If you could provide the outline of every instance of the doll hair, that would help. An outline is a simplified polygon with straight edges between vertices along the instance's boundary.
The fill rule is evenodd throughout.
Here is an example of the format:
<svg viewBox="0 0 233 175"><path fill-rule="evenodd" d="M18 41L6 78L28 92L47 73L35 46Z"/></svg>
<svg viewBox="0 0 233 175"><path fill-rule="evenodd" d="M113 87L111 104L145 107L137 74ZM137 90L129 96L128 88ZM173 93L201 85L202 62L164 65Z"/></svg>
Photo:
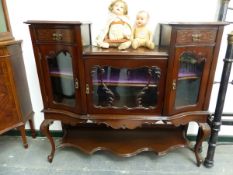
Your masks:
<svg viewBox="0 0 233 175"><path fill-rule="evenodd" d="M113 7L117 2L122 2L124 5L124 15L128 15L128 6L126 2L122 0L116 0L112 1L112 2L109 6L109 8L108 8L111 13L113 9Z"/></svg>
<svg viewBox="0 0 233 175"><path fill-rule="evenodd" d="M144 10L142 10L138 12L137 15L142 14L142 13L146 14L148 20L150 17L150 16L148 12Z"/></svg>

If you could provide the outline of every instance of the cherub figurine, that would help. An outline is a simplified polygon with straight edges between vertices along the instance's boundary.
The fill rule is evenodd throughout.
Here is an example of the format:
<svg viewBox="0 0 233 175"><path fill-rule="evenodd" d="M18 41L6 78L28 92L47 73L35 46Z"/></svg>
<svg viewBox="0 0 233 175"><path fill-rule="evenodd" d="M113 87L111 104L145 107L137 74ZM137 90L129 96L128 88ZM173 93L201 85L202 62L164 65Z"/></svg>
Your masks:
<svg viewBox="0 0 233 175"><path fill-rule="evenodd" d="M128 16L127 17L128 11L128 7L125 1L121 0L114 0L110 5L109 7L110 15L106 25L104 29L100 35L98 36L96 41L98 46L102 48L117 47L121 50L129 48L131 46L131 42L132 28L130 24Z"/></svg>
<svg viewBox="0 0 233 175"><path fill-rule="evenodd" d="M154 49L155 46L152 40L153 40L153 35L151 31L147 28L147 24L149 19L149 14L145 11L140 11L137 13L135 25L133 31L132 47L135 49L142 46L146 47L150 49Z"/></svg>

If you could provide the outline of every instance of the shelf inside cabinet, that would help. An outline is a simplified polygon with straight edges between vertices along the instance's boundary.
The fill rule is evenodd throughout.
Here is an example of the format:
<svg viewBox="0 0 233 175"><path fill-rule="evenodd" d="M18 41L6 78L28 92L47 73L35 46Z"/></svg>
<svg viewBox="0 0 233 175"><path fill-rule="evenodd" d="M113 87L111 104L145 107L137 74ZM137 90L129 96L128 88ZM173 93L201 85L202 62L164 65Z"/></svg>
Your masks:
<svg viewBox="0 0 233 175"><path fill-rule="evenodd" d="M61 72L57 71L53 70L55 71L50 71L50 76L56 77L60 77L64 78L73 79L73 74L72 73L67 71L68 72Z"/></svg>
<svg viewBox="0 0 233 175"><path fill-rule="evenodd" d="M178 76L178 80L184 80L197 79L201 77L196 74L198 73L179 73Z"/></svg>
<svg viewBox="0 0 233 175"><path fill-rule="evenodd" d="M147 86L147 84L149 83L145 81L136 80L126 81L117 81L111 80L107 80L102 82L98 81L94 81L93 84L94 86L98 86L104 84L108 86L119 86L134 87L143 87ZM151 87L157 87L157 84L149 84L148 86Z"/></svg>

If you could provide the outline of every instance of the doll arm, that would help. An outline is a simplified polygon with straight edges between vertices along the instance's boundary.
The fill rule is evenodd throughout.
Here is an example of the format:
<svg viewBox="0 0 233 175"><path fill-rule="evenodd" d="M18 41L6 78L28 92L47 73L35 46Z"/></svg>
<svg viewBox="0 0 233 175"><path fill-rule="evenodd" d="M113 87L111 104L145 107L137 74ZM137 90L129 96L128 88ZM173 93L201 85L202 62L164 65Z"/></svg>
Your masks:
<svg viewBox="0 0 233 175"><path fill-rule="evenodd" d="M131 39L132 35L132 30L130 25L128 24L124 24L124 26L123 33L125 38L127 39Z"/></svg>

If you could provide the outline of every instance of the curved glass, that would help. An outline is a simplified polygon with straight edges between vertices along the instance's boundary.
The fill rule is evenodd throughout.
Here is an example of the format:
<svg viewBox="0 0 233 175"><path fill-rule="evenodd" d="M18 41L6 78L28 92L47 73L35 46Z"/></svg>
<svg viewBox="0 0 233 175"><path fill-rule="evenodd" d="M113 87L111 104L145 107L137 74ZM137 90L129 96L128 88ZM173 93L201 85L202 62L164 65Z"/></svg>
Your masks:
<svg viewBox="0 0 233 175"><path fill-rule="evenodd" d="M127 68L116 68L109 66L96 66L92 68L93 99L93 103L96 108L102 107L119 108L148 108L152 109L156 108L158 97L158 85L160 77L160 69L157 67L144 67L131 69Z"/></svg>
<svg viewBox="0 0 233 175"><path fill-rule="evenodd" d="M3 7L2 0L0 0L0 32L7 32L7 26L5 16L3 9Z"/></svg>
<svg viewBox="0 0 233 175"><path fill-rule="evenodd" d="M196 104L198 100L199 91L200 87L201 79L206 58L205 58L200 54L198 54L190 52L185 52L180 56L179 69L177 83L176 87L176 91L175 108L183 106L192 105Z"/></svg>
<svg viewBox="0 0 233 175"><path fill-rule="evenodd" d="M50 54L47 58L47 60L49 68L49 73L51 82L53 98L53 102L55 103L62 104L73 107L75 106L75 91L73 73L72 62L72 58L68 51L62 51L56 55L54 54Z"/></svg>

